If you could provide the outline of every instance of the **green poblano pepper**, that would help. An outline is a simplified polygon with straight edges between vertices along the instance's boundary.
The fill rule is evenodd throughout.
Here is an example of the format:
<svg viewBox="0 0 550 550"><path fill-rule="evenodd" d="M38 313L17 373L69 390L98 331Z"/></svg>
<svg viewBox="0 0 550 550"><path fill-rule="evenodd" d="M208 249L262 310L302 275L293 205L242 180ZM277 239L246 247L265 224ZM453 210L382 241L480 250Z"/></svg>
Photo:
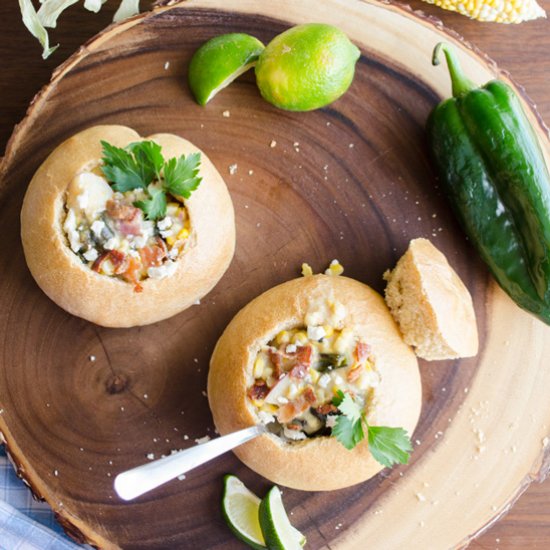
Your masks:
<svg viewBox="0 0 550 550"><path fill-rule="evenodd" d="M502 81L493 80L480 88L465 77L457 59L448 45L441 43L434 48L433 65L439 64L440 50L444 52L451 77L453 97L442 102L432 111L427 123L428 140L440 181L465 231L500 285L518 305L550 324L550 177L539 142L514 91Z"/></svg>

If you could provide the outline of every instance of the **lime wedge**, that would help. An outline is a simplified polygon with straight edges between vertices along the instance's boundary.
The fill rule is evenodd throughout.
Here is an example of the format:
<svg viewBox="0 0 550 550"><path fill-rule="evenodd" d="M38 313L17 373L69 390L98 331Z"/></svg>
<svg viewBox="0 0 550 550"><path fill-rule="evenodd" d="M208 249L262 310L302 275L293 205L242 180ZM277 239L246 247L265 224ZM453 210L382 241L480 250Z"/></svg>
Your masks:
<svg viewBox="0 0 550 550"><path fill-rule="evenodd" d="M259 519L262 532L269 550L300 550L305 543L305 537L292 526L284 508L279 488L274 485L270 490L260 504L259 513Z"/></svg>
<svg viewBox="0 0 550 550"><path fill-rule="evenodd" d="M266 548L259 521L259 513L260 499L250 491L246 487L238 478L232 475L226 475L224 478L224 490L222 502L222 513L229 527L238 538L256 550L265 550Z"/></svg>
<svg viewBox="0 0 550 550"><path fill-rule="evenodd" d="M194 54L191 60L188 73L189 86L196 100L200 105L204 105L209 101L222 89L228 85L239 76L255 65L260 54L264 49L264 45L257 39L250 35L242 33L231 33L215 37L203 44Z"/></svg>

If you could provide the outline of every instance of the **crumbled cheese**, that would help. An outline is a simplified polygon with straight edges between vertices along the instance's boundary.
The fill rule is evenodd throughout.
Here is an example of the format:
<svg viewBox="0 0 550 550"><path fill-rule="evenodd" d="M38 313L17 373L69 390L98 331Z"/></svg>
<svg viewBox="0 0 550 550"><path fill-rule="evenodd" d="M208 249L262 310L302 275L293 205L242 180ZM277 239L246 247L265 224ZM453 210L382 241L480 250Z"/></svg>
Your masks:
<svg viewBox="0 0 550 550"><path fill-rule="evenodd" d="M287 404L289 401L286 397L282 396L280 396L277 398L277 402L280 404Z"/></svg>
<svg viewBox="0 0 550 550"><path fill-rule="evenodd" d="M307 337L311 340L321 340L326 334L326 332L323 326L308 326L307 329Z"/></svg>
<svg viewBox="0 0 550 550"><path fill-rule="evenodd" d="M83 256L88 262L93 262L97 259L99 255L98 251L94 248L91 248L84 253Z"/></svg>
<svg viewBox="0 0 550 550"><path fill-rule="evenodd" d="M259 409L258 413L258 417L261 423L266 425L271 423L275 421L275 419L274 415L270 414L265 411Z"/></svg>
<svg viewBox="0 0 550 550"><path fill-rule="evenodd" d="M104 249L107 250L113 250L117 248L120 243L119 244L119 239L115 237L113 237L109 239L103 244Z"/></svg>
<svg viewBox="0 0 550 550"><path fill-rule="evenodd" d="M173 225L173 219L168 216L158 221L157 222L157 226L159 230L163 231L169 228Z"/></svg>
<svg viewBox="0 0 550 550"><path fill-rule="evenodd" d="M150 267L147 269L147 273L150 278L159 280L173 275L177 269L177 262L169 261L164 264L158 267Z"/></svg>
<svg viewBox="0 0 550 550"><path fill-rule="evenodd" d="M326 388L331 379L331 378L328 374L324 373L319 379L318 381L318 385L322 388Z"/></svg>
<svg viewBox="0 0 550 550"><path fill-rule="evenodd" d="M91 224L91 229L94 235L97 239L101 238L101 235L103 230L106 226L106 224L101 220L96 220Z"/></svg>
<svg viewBox="0 0 550 550"><path fill-rule="evenodd" d="M288 344L286 348L286 353L288 354L295 353L297 350L297 346L294 344Z"/></svg>
<svg viewBox="0 0 550 550"><path fill-rule="evenodd" d="M294 440L302 440L307 438L306 434L300 430L295 430L289 429L285 426L283 430L284 435L287 439Z"/></svg>

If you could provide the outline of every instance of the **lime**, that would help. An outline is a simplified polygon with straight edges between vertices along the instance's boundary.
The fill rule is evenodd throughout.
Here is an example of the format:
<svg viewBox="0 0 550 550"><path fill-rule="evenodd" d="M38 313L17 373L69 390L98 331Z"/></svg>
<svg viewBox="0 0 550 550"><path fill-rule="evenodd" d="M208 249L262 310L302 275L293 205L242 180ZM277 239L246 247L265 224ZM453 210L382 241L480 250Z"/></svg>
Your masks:
<svg viewBox="0 0 550 550"><path fill-rule="evenodd" d="M259 518L261 529L267 545L270 550L301 550L302 545L305 544L305 537L291 525L284 508L279 488L274 485L270 490L260 504L259 513Z"/></svg>
<svg viewBox="0 0 550 550"><path fill-rule="evenodd" d="M231 33L215 37L203 44L194 54L190 63L188 75L189 86L196 100L200 105L204 105L219 92L239 76L255 65L259 55L264 49L264 45L257 39L250 35L242 33Z"/></svg>
<svg viewBox="0 0 550 550"><path fill-rule="evenodd" d="M259 521L259 512L260 500L257 496L247 489L243 483L236 477L232 475L226 475L224 478L224 490L222 502L222 512L229 527L238 538L253 548L260 550L265 550L265 544Z"/></svg>
<svg viewBox="0 0 550 550"><path fill-rule="evenodd" d="M267 101L280 108L293 111L308 111L325 106L340 97L350 86L354 75L355 65L360 55L360 51L341 30L331 25L314 23L296 26L275 37L262 52L255 69L258 86L262 95Z"/></svg>

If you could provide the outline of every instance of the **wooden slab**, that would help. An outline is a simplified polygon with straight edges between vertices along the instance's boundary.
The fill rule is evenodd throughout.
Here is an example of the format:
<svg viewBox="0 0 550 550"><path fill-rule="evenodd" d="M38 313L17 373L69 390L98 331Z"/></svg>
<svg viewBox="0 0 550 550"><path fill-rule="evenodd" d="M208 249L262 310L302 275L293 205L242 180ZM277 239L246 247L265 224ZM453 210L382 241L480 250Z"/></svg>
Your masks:
<svg viewBox="0 0 550 550"><path fill-rule="evenodd" d="M462 544L501 513L544 464L543 442L550 424L550 409L546 397L550 374L543 368L549 349L549 329L519 310L495 287L462 236L430 172L422 129L429 110L451 90L445 70L429 65L432 46L444 36L462 49L461 58L470 76L482 82L499 72L486 58L449 36L438 26L400 7L376 3L338 0L261 3L246 1L219 2L199 0L144 16L103 33L65 65L38 98L11 139L2 168L1 198L0 328L3 339L0 372L0 427L21 473L50 504L74 534L106 548L238 548L219 514L222 474L232 471L261 495L270 485L229 455L131 504L120 503L111 490L115 473L145 461L148 453L162 454L188 446L213 430L204 391L209 354L224 326L242 305L265 289L297 275L300 263L308 259L317 271L337 256L350 274L382 291L381 273L394 263L412 237L426 236L444 251L473 292L483 344L478 359L423 365L424 406L412 465L387 472L357 487L324 495L285 490L285 501L296 525L307 534L311 547L363 548L366 541L377 540L377 548L448 547ZM24 191L33 172L54 146L83 127L102 122L126 123L144 134L162 130L180 133L204 149L225 176L235 203L238 228L238 252L226 277L202 304L168 321L136 330L101 329L62 312L38 290L26 268L19 240L18 216ZM203 109L193 103L185 83L187 65L194 50L209 37L231 31L247 31L266 41L291 24L310 21L312 12L316 18L342 27L363 50L354 84L346 96L323 111L294 115L273 109L260 99L251 75L244 76ZM549 143L538 125L545 148Z"/></svg>

